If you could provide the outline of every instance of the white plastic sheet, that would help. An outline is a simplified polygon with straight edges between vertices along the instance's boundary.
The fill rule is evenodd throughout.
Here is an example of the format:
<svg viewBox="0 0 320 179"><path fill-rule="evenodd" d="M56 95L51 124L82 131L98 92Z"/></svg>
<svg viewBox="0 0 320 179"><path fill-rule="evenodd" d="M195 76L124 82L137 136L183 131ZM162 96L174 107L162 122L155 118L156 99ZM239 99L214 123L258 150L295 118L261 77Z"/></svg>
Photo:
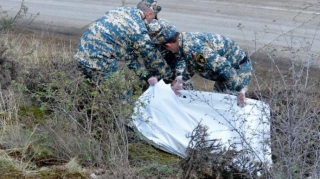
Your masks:
<svg viewBox="0 0 320 179"><path fill-rule="evenodd" d="M137 129L142 135L146 141L163 150L170 153L175 154L181 157L186 157L186 149L190 140L187 135L191 133L200 123L209 127L209 139L220 139L226 147L231 142L237 142L237 149L248 149L253 150L257 157L262 161L271 161L270 156L270 148L268 144L270 140L269 106L263 102L247 98L247 105L243 108L237 106L236 96L225 94L200 91L180 91L182 95L180 96L175 95L170 86L161 81L154 86L150 88L141 95L135 107L135 113L133 116L133 121Z"/></svg>

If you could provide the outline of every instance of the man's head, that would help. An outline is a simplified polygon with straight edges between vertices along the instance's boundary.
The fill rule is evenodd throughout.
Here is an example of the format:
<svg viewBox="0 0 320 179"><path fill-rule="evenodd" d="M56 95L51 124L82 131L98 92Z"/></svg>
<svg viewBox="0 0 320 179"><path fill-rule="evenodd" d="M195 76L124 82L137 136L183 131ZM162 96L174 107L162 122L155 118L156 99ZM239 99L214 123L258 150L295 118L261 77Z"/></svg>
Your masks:
<svg viewBox="0 0 320 179"><path fill-rule="evenodd" d="M156 0L141 0L141 2L139 4L141 3L145 5L149 8L157 15L161 10L162 9L161 6L159 6Z"/></svg>
<svg viewBox="0 0 320 179"><path fill-rule="evenodd" d="M141 1L137 6L137 8L141 9L144 13L145 14L145 18L149 24L153 19L157 19L157 15L161 10L161 6L158 6L157 1L155 0L141 0Z"/></svg>
<svg viewBox="0 0 320 179"><path fill-rule="evenodd" d="M178 40L180 33L178 32L177 31L176 27L170 22L164 19L161 19L157 20L153 20L148 26L149 30L149 34L152 40L155 44L164 46L166 49L174 53L177 52L178 52L179 44Z"/></svg>

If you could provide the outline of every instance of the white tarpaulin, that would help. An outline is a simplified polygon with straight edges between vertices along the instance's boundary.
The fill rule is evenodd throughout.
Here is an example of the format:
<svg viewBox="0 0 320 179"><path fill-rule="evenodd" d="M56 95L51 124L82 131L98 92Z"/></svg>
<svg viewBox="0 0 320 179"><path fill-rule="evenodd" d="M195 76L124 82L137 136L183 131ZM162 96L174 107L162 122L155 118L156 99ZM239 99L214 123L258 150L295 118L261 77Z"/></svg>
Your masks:
<svg viewBox="0 0 320 179"><path fill-rule="evenodd" d="M247 105L242 108L237 106L236 96L226 94L198 91L190 91L182 90L180 96L175 95L170 86L161 81L154 86L150 88L141 95L135 107L135 113L133 116L133 121L137 129L143 136L146 141L165 151L182 157L186 157L186 149L189 143L190 139L186 137L189 134L197 127L199 123L208 127L209 139L220 139L223 144L227 146L230 142L237 142L237 149L248 149L253 150L262 161L270 161L270 148L268 144L270 140L269 107L266 103L251 99L246 100Z"/></svg>

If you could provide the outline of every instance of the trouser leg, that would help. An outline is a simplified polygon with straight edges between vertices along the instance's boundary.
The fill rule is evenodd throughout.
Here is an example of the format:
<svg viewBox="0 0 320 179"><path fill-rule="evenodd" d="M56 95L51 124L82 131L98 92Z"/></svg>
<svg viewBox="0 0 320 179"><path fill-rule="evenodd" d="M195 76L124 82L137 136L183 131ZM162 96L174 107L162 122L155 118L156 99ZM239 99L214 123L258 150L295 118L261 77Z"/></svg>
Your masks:
<svg viewBox="0 0 320 179"><path fill-rule="evenodd" d="M89 68L85 66L80 63L78 63L78 69L83 73L86 78L91 79L91 80L99 83L105 80L112 75L112 72L104 72L100 70L92 69L94 68Z"/></svg>

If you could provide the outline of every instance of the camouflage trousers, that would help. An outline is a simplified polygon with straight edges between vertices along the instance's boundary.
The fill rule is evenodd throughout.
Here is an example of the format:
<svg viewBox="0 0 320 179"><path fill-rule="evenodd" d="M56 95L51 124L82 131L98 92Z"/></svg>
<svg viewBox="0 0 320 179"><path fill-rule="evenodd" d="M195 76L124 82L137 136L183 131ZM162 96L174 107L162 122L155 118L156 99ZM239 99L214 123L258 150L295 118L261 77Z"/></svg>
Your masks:
<svg viewBox="0 0 320 179"><path fill-rule="evenodd" d="M83 65L80 63L78 63L78 68L85 76L87 78L91 79L91 80L99 83L103 81L104 81L111 76L114 72L112 72L104 71L92 68L87 67Z"/></svg>
<svg viewBox="0 0 320 179"><path fill-rule="evenodd" d="M94 83L99 84L107 79L112 77L112 76L115 72L116 71L111 72L103 71L91 68L89 68L85 66L80 63L78 63L78 68L81 72L82 71L86 78L87 78L93 81ZM133 93L132 89L125 89L127 90L123 91L123 94L121 98L125 100L133 95Z"/></svg>

